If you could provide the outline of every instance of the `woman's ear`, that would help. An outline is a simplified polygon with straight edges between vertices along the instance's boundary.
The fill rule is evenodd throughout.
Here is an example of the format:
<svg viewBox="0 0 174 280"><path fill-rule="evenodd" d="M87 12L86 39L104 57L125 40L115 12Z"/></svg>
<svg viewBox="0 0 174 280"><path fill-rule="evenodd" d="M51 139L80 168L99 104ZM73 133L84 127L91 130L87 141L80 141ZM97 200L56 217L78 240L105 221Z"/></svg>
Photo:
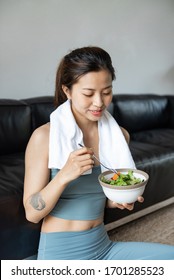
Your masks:
<svg viewBox="0 0 174 280"><path fill-rule="evenodd" d="M70 89L66 86L64 85L62 85L62 89L65 94L67 98L67 99L71 99Z"/></svg>

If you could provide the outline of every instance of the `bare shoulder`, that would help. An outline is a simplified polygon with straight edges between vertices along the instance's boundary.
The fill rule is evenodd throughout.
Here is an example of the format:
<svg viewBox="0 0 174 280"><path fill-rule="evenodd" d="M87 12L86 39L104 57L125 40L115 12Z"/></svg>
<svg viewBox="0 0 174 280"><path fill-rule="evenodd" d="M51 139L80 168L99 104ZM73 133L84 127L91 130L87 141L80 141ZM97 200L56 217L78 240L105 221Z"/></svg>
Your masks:
<svg viewBox="0 0 174 280"><path fill-rule="evenodd" d="M29 141L27 146L27 150L39 150L46 151L48 150L49 142L49 135L50 127L49 123L47 123L37 128L32 134Z"/></svg>
<svg viewBox="0 0 174 280"><path fill-rule="evenodd" d="M39 127L33 132L31 137L30 140L37 143L38 142L47 142L49 140L49 136L50 126L48 122L47 124L45 124Z"/></svg>
<svg viewBox="0 0 174 280"><path fill-rule="evenodd" d="M124 128L120 126L121 129L127 143L129 144L130 140L130 136L128 131Z"/></svg>

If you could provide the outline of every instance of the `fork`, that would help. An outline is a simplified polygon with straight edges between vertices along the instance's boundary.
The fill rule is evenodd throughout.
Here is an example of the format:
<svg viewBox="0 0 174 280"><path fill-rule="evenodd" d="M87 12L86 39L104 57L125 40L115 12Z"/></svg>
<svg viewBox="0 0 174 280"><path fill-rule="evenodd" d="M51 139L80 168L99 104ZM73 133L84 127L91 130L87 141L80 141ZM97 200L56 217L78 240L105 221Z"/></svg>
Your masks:
<svg viewBox="0 0 174 280"><path fill-rule="evenodd" d="M105 168L113 172L114 173L118 174L118 171L115 169L110 168L105 166L95 155L94 153L93 156L104 168ZM80 147L84 147L82 144L78 143L78 144Z"/></svg>

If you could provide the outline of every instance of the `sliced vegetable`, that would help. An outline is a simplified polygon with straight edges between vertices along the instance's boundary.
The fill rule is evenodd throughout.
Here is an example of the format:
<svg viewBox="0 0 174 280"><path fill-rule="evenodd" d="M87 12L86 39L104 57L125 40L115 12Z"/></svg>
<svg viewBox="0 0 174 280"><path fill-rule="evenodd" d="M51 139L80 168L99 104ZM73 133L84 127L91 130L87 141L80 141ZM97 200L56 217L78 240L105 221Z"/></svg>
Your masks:
<svg viewBox="0 0 174 280"><path fill-rule="evenodd" d="M119 176L116 172L113 177L110 179L115 180L116 180L120 177Z"/></svg>
<svg viewBox="0 0 174 280"><path fill-rule="evenodd" d="M144 181L139 178L137 178L133 175L133 171L131 170L129 170L127 174L121 174L123 173L118 174L114 174L114 175L111 179L107 179L103 176L102 178L101 176L101 181L108 184L113 185L121 186L132 185L138 184L139 183Z"/></svg>

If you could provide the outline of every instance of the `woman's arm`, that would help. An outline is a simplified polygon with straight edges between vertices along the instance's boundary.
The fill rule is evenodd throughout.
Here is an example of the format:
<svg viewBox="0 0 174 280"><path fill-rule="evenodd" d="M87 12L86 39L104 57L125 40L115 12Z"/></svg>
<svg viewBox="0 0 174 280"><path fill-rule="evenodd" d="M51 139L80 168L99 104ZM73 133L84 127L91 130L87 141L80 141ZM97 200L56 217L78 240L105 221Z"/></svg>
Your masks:
<svg viewBox="0 0 174 280"><path fill-rule="evenodd" d="M27 146L25 157L25 169L24 188L24 192L23 201L25 209L26 214L26 218L30 221L36 223L46 216L53 208L66 185L65 183L61 181L61 177L58 175L56 179L49 182L50 174L48 167L48 156L49 134L49 125L44 125L34 131Z"/></svg>
<svg viewBox="0 0 174 280"><path fill-rule="evenodd" d="M91 149L84 148L78 150L71 153L65 165L50 182L50 172L48 168L48 158L49 136L49 125L47 124L35 130L27 146L25 157L25 169L24 188L24 192L23 201L26 214L26 218L30 221L34 223L38 223L42 219L49 214L57 202L59 198L69 182L77 178L84 172L91 168L93 164L92 155Z"/></svg>

